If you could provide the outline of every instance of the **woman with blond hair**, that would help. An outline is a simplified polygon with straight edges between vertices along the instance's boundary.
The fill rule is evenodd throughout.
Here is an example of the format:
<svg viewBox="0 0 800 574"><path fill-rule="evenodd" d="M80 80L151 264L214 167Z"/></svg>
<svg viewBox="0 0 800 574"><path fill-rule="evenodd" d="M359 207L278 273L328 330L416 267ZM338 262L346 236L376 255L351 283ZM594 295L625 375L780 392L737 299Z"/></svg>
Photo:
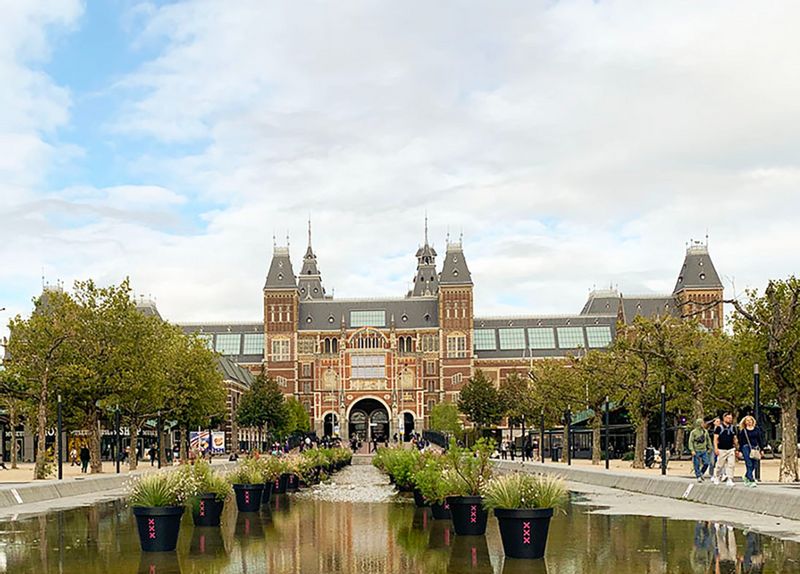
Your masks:
<svg viewBox="0 0 800 574"><path fill-rule="evenodd" d="M754 473L756 466L760 463L763 444L764 442L762 432L757 426L754 416L747 415L742 420L739 426L738 443L741 455L746 467L746 472L743 480L745 485L751 487L755 487L756 483Z"/></svg>

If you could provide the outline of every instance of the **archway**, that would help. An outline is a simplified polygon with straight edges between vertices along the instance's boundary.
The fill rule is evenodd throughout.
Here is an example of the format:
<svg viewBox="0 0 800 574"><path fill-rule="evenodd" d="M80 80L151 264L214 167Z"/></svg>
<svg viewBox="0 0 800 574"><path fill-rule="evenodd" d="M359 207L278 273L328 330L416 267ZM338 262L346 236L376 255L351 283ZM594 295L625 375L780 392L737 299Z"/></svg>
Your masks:
<svg viewBox="0 0 800 574"><path fill-rule="evenodd" d="M415 428L415 419L413 414L409 412L403 413L404 433L403 440L406 442L410 440Z"/></svg>
<svg viewBox="0 0 800 574"><path fill-rule="evenodd" d="M381 442L387 439L389 434L389 416L388 411L385 405L376 399L372 398L365 398L354 403L350 411L349 418L349 437L356 435L363 441L370 441L374 438Z"/></svg>
<svg viewBox="0 0 800 574"><path fill-rule="evenodd" d="M338 416L334 413L328 413L324 415L323 422L323 436L334 436L336 429L338 426Z"/></svg>

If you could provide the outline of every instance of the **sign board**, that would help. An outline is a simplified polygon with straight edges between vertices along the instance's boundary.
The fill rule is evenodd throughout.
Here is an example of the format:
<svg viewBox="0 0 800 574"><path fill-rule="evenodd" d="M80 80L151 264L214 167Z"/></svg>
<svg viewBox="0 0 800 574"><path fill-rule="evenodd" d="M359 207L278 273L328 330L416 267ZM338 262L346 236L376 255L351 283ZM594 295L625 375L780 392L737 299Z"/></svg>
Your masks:
<svg viewBox="0 0 800 574"><path fill-rule="evenodd" d="M195 450L204 451L208 449L209 445L209 431L192 431L189 433L190 443L190 448ZM225 454L225 435L224 431L212 431L212 444L211 446L213 454Z"/></svg>

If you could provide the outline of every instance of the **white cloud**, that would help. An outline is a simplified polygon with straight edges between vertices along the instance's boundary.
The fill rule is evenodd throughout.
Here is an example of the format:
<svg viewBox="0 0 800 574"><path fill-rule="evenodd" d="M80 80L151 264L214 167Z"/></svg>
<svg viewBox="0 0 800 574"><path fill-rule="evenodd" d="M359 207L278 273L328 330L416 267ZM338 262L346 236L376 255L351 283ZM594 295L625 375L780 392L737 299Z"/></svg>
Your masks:
<svg viewBox="0 0 800 574"><path fill-rule="evenodd" d="M796 65L800 4L715 1L644 4L635 1L493 2L391 2L288 3L188 1L157 7L145 3L131 11L145 29L137 44L163 50L116 86L124 108L110 127L122 147L129 136L157 143L156 151L127 159L138 180L151 183L108 189L69 190L49 198L65 200L78 215L49 227L46 207L33 209L27 220L42 226L14 241L22 253L46 252L48 269L64 278L90 276L116 279L132 273L137 289L157 296L163 313L176 320L259 318L260 290L269 261L272 234L291 233L295 268L299 271L307 213L313 215L316 247L325 284L340 296L403 295L411 278L425 210L431 217L431 233L441 257L447 227L454 236L464 229L466 254L474 273L478 314L578 312L591 285L618 284L625 292L670 291L682 261L684 242L710 232L712 255L722 276L735 277L737 290L796 271L800 242L793 220L799 211L800 73ZM188 208L207 224L203 233L178 233ZM17 262L35 276L40 268L22 258ZM52 111L42 125L58 126L60 115Z"/></svg>

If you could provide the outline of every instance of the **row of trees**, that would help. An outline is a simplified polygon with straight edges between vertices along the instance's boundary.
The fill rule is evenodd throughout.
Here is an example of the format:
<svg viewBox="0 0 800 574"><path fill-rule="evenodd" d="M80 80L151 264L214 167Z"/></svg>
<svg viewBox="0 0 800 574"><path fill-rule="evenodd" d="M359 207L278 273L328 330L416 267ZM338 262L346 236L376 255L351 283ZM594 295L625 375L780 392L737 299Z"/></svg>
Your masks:
<svg viewBox="0 0 800 574"><path fill-rule="evenodd" d="M76 283L71 293L58 289L48 289L34 301L34 310L29 318L16 317L9 323L10 333L3 369L0 373L0 400L9 413L14 429L21 415L36 423L36 453L35 478L45 478L47 470L46 434L54 425L57 396L61 397L65 421L69 428L87 430L92 473L101 472L101 421L118 410L123 426L130 428L130 451L135 454L138 433L146 421L156 418L158 413L177 424L186 437L189 428L213 424L224 415L226 393L214 354L200 337L191 335L155 316L144 314L136 308L128 280L109 287L100 287L90 280ZM130 467L136 468L137 456L130 456ZM12 448L11 456L16 460L16 448Z"/></svg>
<svg viewBox="0 0 800 574"><path fill-rule="evenodd" d="M276 381L259 373L250 389L242 394L235 416L238 424L244 427L256 428L262 436L270 436L279 439L296 432L306 432L310 430L310 418L304 406L295 398L285 398Z"/></svg>
<svg viewBox="0 0 800 574"><path fill-rule="evenodd" d="M675 419L709 417L723 411L741 413L753 408L752 372L755 362L763 366L761 403L777 405L781 411L781 427L783 435L780 475L782 481L797 481L797 396L800 379L800 282L793 277L787 280L771 282L763 294L748 290L744 301L726 301L734 306L730 332L704 330L694 317L675 317L637 318L631 325L620 325L614 342L608 349L591 351L563 359L535 360L529 371L512 374L498 388L479 370L461 390L458 408L478 427L495 426L505 417L513 424L519 424L523 417L538 421L543 413L548 426L562 424L565 410L591 410L594 414L590 421L593 432L592 462L599 465L602 412L607 399L625 408L635 429L634 467L643 467L648 424L659 409L661 385L665 388L669 412ZM683 444L682 428L677 424L676 444ZM699 313L712 304L697 306Z"/></svg>

